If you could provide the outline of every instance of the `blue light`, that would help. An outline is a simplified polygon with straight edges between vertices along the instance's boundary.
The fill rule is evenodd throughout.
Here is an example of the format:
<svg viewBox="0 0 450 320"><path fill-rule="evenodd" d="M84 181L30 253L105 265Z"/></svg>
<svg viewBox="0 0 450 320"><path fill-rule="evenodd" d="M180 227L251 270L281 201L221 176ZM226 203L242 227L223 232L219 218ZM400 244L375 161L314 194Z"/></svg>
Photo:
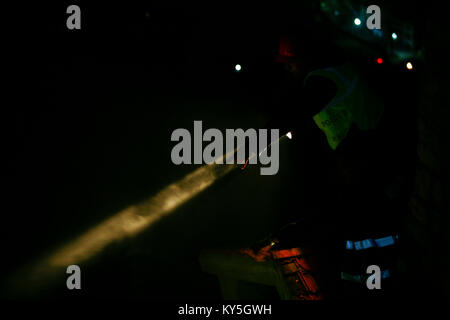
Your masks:
<svg viewBox="0 0 450 320"><path fill-rule="evenodd" d="M383 37L383 33L382 31L377 29L374 29L372 30L374 35L379 37Z"/></svg>

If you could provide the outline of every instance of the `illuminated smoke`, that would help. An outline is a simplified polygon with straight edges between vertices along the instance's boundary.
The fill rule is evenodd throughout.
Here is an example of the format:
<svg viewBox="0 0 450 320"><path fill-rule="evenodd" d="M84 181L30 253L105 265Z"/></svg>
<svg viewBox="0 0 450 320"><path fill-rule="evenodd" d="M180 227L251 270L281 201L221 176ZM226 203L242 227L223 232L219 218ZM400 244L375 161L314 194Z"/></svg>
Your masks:
<svg viewBox="0 0 450 320"><path fill-rule="evenodd" d="M164 216L169 214L181 205L201 192L214 183L214 181L231 171L235 166L211 164L199 168L182 179L168 186L151 198L139 204L130 206L101 223L59 250L48 258L47 263L50 266L66 266L82 262L92 257L112 242L119 241L127 237L133 236L139 233Z"/></svg>

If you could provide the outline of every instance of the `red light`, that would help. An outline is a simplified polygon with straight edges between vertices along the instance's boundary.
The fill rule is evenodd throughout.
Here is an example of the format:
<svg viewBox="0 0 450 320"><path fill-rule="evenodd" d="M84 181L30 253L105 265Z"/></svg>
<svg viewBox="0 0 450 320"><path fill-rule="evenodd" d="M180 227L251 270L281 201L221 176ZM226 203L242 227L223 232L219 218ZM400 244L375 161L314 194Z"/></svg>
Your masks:
<svg viewBox="0 0 450 320"><path fill-rule="evenodd" d="M378 64L382 64L383 63L383 59L381 58L379 58L376 60Z"/></svg>

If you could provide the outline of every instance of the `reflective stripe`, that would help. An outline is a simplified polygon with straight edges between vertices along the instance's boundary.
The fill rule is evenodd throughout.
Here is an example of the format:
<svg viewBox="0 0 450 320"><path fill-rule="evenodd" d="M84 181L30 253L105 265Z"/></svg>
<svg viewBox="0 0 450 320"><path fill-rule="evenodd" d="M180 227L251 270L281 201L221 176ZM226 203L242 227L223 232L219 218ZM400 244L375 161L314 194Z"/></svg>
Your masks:
<svg viewBox="0 0 450 320"><path fill-rule="evenodd" d="M360 283L364 281L363 280L367 279L369 275L353 275L345 272L341 272L341 279L344 280L356 282ZM387 269L381 271L381 278L384 279L389 278L391 275L391 273L389 269Z"/></svg>
<svg viewBox="0 0 450 320"><path fill-rule="evenodd" d="M361 282L361 276L359 275L353 275L343 272L341 272L341 279L344 280L356 282Z"/></svg>
<svg viewBox="0 0 450 320"><path fill-rule="evenodd" d="M358 77L359 76L355 75L351 82L341 73L334 68L328 68L324 70L326 70L334 74L344 83L346 87L345 92L344 92L340 95L336 97L322 110L324 110L332 106L336 105L340 103L344 100L353 92L356 87L358 81Z"/></svg>
<svg viewBox="0 0 450 320"><path fill-rule="evenodd" d="M378 239L375 240L377 246L379 247L383 247L387 246L392 245L395 243L394 237L390 236L386 237Z"/></svg>
<svg viewBox="0 0 450 320"><path fill-rule="evenodd" d="M394 238L398 240L398 235L395 236L389 236L377 239L367 239L360 241L355 241L355 242L347 240L346 245L346 249L349 250L362 250L371 248L376 247L384 247L396 244Z"/></svg>
<svg viewBox="0 0 450 320"><path fill-rule="evenodd" d="M348 241L347 239L346 248L346 249L351 250L354 248L353 242L352 241Z"/></svg>
<svg viewBox="0 0 450 320"><path fill-rule="evenodd" d="M355 250L361 250L371 248L376 246L376 244L373 239L365 239L367 240L357 241L354 243L355 247Z"/></svg>
<svg viewBox="0 0 450 320"><path fill-rule="evenodd" d="M381 274L382 273L382 275L381 275L382 279L384 279L390 277L390 273L389 269L385 269L387 270L382 270Z"/></svg>
<svg viewBox="0 0 450 320"><path fill-rule="evenodd" d="M333 67L328 67L330 68L323 69L330 72L334 74L348 87L354 86L358 78L357 74L356 76L355 74L352 81L351 81L341 72L337 70L337 69Z"/></svg>

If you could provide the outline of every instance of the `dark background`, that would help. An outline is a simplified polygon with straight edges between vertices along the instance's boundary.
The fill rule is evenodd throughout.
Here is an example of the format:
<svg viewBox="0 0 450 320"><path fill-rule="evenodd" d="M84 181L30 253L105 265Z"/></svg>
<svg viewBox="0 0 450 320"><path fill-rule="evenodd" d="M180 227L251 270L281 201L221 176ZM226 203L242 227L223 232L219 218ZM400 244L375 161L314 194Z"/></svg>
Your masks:
<svg viewBox="0 0 450 320"><path fill-rule="evenodd" d="M403 64L386 63L381 66L374 63L378 53L383 54L383 48L370 48L369 53L336 45L330 25L319 19L319 2L300 2L295 5L274 4L248 8L238 5L225 5L212 8L155 4L106 4L98 7L81 0L82 30L66 30L66 9L69 4L43 5L32 11L31 25L14 37L13 59L6 63L14 69L10 81L14 87L12 104L4 110L6 136L5 209L2 213L2 274L5 280L25 265L39 258L129 205L147 198L193 170L195 166L174 166L170 159L172 131L180 127L193 130L193 120L202 120L204 128L261 128L269 126L290 130L304 105L280 105L277 95L280 91L280 68L275 61L281 34L293 34L311 69L350 61L362 66L378 94L386 103L386 115L395 133L384 157L392 160L406 178L404 207L411 197L417 159L417 115L423 87L438 80L424 77L427 62L417 61L418 71L407 73ZM67 292L64 284L41 289L30 297L98 297L167 299L180 298L220 299L218 281L212 276L201 272L197 258L204 249L234 249L249 246L290 221L311 216L310 204L323 199L319 192L333 188L332 183L317 176L309 164L320 156L310 155L300 134L280 147L280 170L276 176L260 176L257 166L231 174L137 237L110 246L91 262L82 265L84 289L79 292ZM416 7L402 2L395 6L385 4L389 13L416 27L419 47L430 28ZM409 211L405 209L397 219L402 222ZM243 66L238 74L233 68L238 63ZM3 295L10 298L9 291L4 290Z"/></svg>

